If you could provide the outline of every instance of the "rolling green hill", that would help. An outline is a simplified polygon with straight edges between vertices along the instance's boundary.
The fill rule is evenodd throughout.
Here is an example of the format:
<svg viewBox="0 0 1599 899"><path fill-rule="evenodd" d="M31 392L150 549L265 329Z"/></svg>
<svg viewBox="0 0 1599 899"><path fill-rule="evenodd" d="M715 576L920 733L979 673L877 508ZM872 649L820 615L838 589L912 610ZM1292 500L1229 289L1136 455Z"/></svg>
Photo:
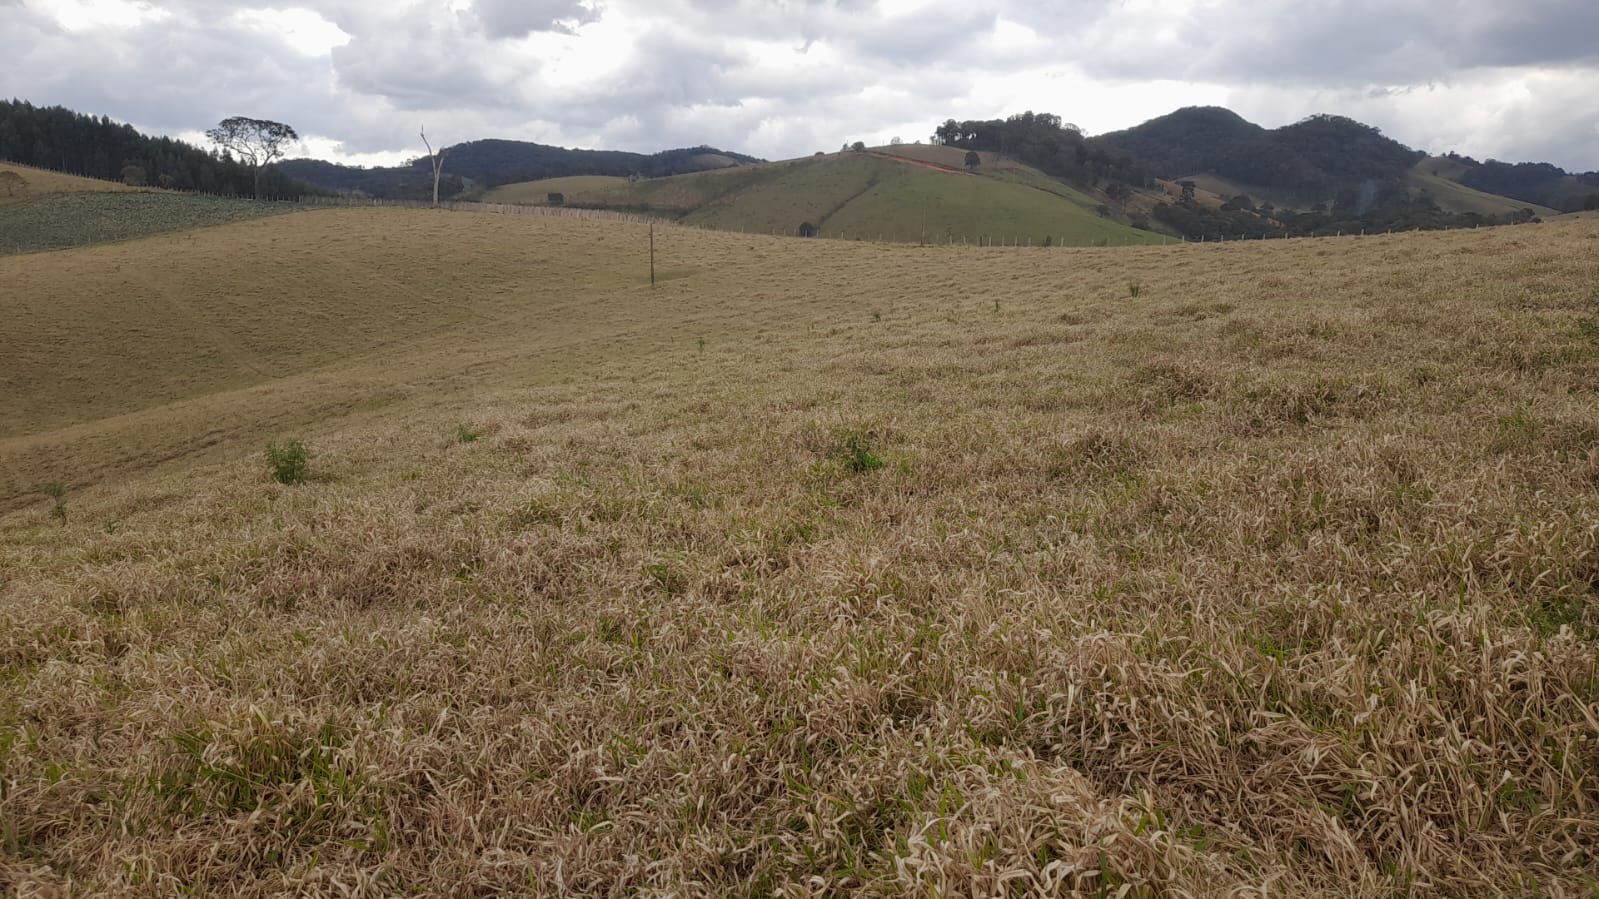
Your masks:
<svg viewBox="0 0 1599 899"><path fill-rule="evenodd" d="M709 229L796 235L808 224L822 237L916 242L1019 243L1076 245L1158 243L1166 239L1099 214L1098 201L1030 168L986 154L975 172L963 168L964 152L949 147L899 147L844 153L627 183L616 179L556 179L508 185L486 195L488 202L543 202L549 192L562 192L567 204L659 214Z"/></svg>

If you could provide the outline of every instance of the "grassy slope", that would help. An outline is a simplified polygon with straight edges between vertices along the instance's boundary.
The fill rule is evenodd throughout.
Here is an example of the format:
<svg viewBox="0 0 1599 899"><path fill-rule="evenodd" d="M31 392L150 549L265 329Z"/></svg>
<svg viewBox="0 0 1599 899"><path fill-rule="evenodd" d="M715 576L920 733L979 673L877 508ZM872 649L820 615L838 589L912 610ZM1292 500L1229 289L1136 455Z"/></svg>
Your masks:
<svg viewBox="0 0 1599 899"><path fill-rule="evenodd" d="M1540 216L1553 215L1555 210L1472 189L1451 179L1463 168L1447 159L1436 158L1420 161L1407 176L1407 184L1414 191L1426 191L1441 208L1449 212L1500 215L1531 207ZM1182 180L1192 180L1200 190L1211 192L1224 199L1246 193L1257 202L1272 202L1281 205L1287 198L1266 189L1239 184L1212 174L1199 174Z"/></svg>
<svg viewBox="0 0 1599 899"><path fill-rule="evenodd" d="M1100 250L924 248L658 230L668 279L655 291L637 284L638 226L353 208L200 232L184 247L196 260L244 258L213 270L217 294L248 290L267 254L323 274L282 307L331 314L375 283L397 302L417 290L480 313L284 380L34 436L57 451L20 462L70 483L64 524L42 499L0 519L0 881L23 896L71 881L80 892L333 893L363 882L379 893L604 895L619 890L762 896L784 886L821 892L988 894L1023 884L1039 891L1389 895L1592 891L1599 831L1595 586L1599 569L1599 265L1594 222L1358 239ZM209 438L212 454L86 488L47 463L96 440L151 460ZM102 270L158 282L172 259L149 243L62 252L65 295L91 293ZM256 455L263 440L294 433L311 441L316 480L294 488L267 482ZM351 243L331 247L316 225L335 222Z"/></svg>
<svg viewBox="0 0 1599 899"><path fill-rule="evenodd" d="M0 344L12 348L0 373L0 453L13 456L0 470L0 505L37 480L94 478L104 465L121 465L137 440L118 439L102 429L127 424L160 443L156 455L179 455L205 446L182 428L169 431L142 411L172 403L225 434L233 416L216 414L219 408L259 395L273 416L295 401L279 391L310 390L302 399L348 405L340 389L283 388L296 377L315 382L318 367L386 348L410 347L464 322L494 328L502 321L555 315L540 331L553 339L569 333L561 317L574 297L607 285L647 277L647 255L640 251L629 269L604 249L619 236L600 225L563 231L562 240L529 245L526 233L509 226L494 230L465 228L467 218L441 214L376 216L371 211L322 210L124 244L0 260L0 282L11 287L0 298ZM36 470L27 460L50 464L50 471ZM391 380L379 394L398 389Z"/></svg>
<svg viewBox="0 0 1599 899"><path fill-rule="evenodd" d="M95 192L124 192L136 190L119 183L74 176L0 161L0 171L12 171L26 180L24 189L13 194L0 194L0 207L16 203L23 203L43 196L66 193Z"/></svg>
<svg viewBox="0 0 1599 899"><path fill-rule="evenodd" d="M569 200L587 195L592 192L626 184L628 179L620 177L591 175L543 179L500 186L490 190L483 197L483 202L540 205L545 205L549 194L553 192L561 193Z"/></svg>
<svg viewBox="0 0 1599 899"><path fill-rule="evenodd" d="M1428 158L1418 163L1407 176L1407 181L1412 190L1425 190L1443 210L1459 213L1477 213L1483 215L1502 215L1530 208L1538 216L1551 216L1559 213L1550 208L1480 191L1458 183L1451 178L1464 168L1446 158Z"/></svg>
<svg viewBox="0 0 1599 899"><path fill-rule="evenodd" d="M1248 195L1256 204L1269 203L1287 208L1293 208L1287 195L1256 185L1249 185L1227 179L1211 173L1202 173L1175 179L1170 183L1180 193L1180 182L1192 180L1201 196L1201 201L1208 205L1219 206L1239 195Z"/></svg>
<svg viewBox="0 0 1599 899"><path fill-rule="evenodd" d="M1025 167L987 157L993 175L937 170L888 158L893 154L946 166L965 154L945 147L892 147L873 154L846 153L624 184L596 185L565 191L568 203L650 210L681 216L690 224L726 230L793 234L804 221L820 226L825 237L911 241L952 239L1039 242L1047 235L1071 244L1159 242L1160 238L1096 216L1092 200ZM499 188L485 198L492 202L547 193L541 182Z"/></svg>

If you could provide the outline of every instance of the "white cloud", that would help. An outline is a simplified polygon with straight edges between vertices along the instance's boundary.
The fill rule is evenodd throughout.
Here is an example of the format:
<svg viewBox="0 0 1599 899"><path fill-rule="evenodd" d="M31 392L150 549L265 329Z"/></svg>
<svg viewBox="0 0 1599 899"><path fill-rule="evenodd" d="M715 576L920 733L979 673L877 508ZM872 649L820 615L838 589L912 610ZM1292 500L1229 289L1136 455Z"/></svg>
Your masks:
<svg viewBox="0 0 1599 899"><path fill-rule="evenodd" d="M241 25L266 35L274 36L304 55L315 57L325 57L335 48L348 44L351 39L342 29L316 12L300 8L285 9L242 9L233 14L234 20Z"/></svg>

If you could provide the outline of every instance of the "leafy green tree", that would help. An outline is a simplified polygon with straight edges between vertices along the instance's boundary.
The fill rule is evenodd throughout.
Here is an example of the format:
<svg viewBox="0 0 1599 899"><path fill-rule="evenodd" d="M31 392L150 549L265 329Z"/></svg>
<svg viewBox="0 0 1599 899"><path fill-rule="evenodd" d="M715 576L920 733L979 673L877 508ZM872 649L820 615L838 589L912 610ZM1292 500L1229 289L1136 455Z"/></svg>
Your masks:
<svg viewBox="0 0 1599 899"><path fill-rule="evenodd" d="M146 182L146 171L142 166L129 164L124 166L121 170L121 180L125 185L134 187L143 186Z"/></svg>
<svg viewBox="0 0 1599 899"><path fill-rule="evenodd" d="M287 145L300 139L297 132L289 125L274 121L240 116L223 119L216 127L206 131L207 138L216 145L238 156L248 164L254 177L254 197L262 199L264 170L274 162L285 155Z"/></svg>
<svg viewBox="0 0 1599 899"><path fill-rule="evenodd" d="M977 151L973 150L965 154L964 164L970 170L975 170L981 163L981 157Z"/></svg>

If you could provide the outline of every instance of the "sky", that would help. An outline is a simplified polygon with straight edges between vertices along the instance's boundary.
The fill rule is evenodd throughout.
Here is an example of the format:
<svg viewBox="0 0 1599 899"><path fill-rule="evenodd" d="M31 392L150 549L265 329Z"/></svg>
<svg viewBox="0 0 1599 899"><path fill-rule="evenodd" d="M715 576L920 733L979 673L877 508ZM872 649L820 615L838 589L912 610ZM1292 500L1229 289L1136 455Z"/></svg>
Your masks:
<svg viewBox="0 0 1599 899"><path fill-rule="evenodd" d="M492 136L566 146L644 151L706 144L772 159L800 156L858 141L925 140L943 119L991 119L1026 110L1056 113L1091 135L1125 128L1184 106L1220 104L1270 128L1323 112L1361 119L1413 148L1514 161L1547 161L1575 171L1599 170L1599 2L1592 0L738 0L0 0L7 39L0 60L0 95L112 117L147 131L202 143L204 129L233 114L287 122L304 138L297 154L363 165L393 164L423 154L422 127L436 146Z"/></svg>

